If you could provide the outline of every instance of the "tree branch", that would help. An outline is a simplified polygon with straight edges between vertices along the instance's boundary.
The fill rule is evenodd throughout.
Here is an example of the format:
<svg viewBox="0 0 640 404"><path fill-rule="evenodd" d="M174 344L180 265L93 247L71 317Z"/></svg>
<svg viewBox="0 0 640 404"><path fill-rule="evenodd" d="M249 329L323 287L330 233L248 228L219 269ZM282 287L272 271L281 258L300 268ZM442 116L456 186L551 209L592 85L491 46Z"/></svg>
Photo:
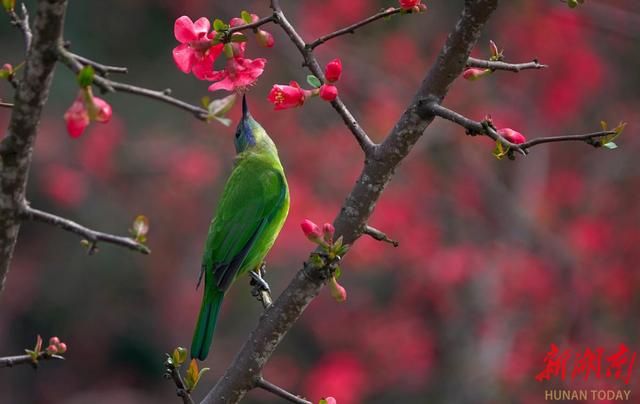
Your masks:
<svg viewBox="0 0 640 404"><path fill-rule="evenodd" d="M76 54L70 51L68 51L69 56L73 58L79 62L83 65L89 65L93 67L100 74L104 76L112 73L124 74L128 73L128 67L111 66L102 64L86 58L82 56Z"/></svg>
<svg viewBox="0 0 640 404"><path fill-rule="evenodd" d="M43 350L38 356L35 362L32 356L27 354L23 355L12 356L6 357L0 357L0 368L7 367L11 367L19 365L28 364L32 365L33 367L37 367L38 362L37 361L42 360L48 360L53 359L64 360L64 357L54 354L50 354Z"/></svg>
<svg viewBox="0 0 640 404"><path fill-rule="evenodd" d="M67 4L66 0L40 0L37 4L36 16L34 21L33 34L21 80L18 84L14 99L14 104L7 133L0 143L0 292L2 291L13 253L20 226L19 213L25 199L25 190L32 157L32 153L43 106L47 99L57 57L57 46L61 41L64 16Z"/></svg>
<svg viewBox="0 0 640 404"><path fill-rule="evenodd" d="M431 68L408 107L384 142L378 146L369 146L369 154L359 178L334 222L337 235L343 235L345 244L351 244L358 239L377 202L391 178L396 167L408 154L426 128L433 120L435 115L424 108L423 104L433 101L439 102L445 97L453 80L461 74L471 51L477 40L484 25L497 5L497 0L466 0L464 10L442 49L435 64ZM262 369L280 342L308 305L317 295L329 278L327 272L305 264L285 290L263 314L241 349L223 375L201 403L237 403L250 389L254 388ZM275 20L286 32L305 58L306 65L320 78L322 71L308 48L285 17L277 0L272 0Z"/></svg>
<svg viewBox="0 0 640 404"><path fill-rule="evenodd" d="M145 245L138 242L128 237L123 237L92 230L72 221L49 213L26 206L21 210L21 218L38 221L56 226L82 237L90 242L89 251L90 255L94 252L99 241L121 246L146 254L150 253L149 248Z"/></svg>
<svg viewBox="0 0 640 404"><path fill-rule="evenodd" d="M430 103L427 107L436 115L453 122L463 127L471 134L480 134L485 135L495 140L499 139L504 146L511 148L520 152L526 154L530 148L539 144L567 141L583 141L597 147L601 146L600 142L595 141L596 138L614 134L617 132L613 131L603 131L577 135L566 135L536 138L521 144L515 144L508 141L489 126L477 121L467 118L460 114L436 103Z"/></svg>
<svg viewBox="0 0 640 404"><path fill-rule="evenodd" d="M178 369L172 364L166 364L167 373L174 382L177 389L176 393L182 400L184 404L195 404L186 386Z"/></svg>
<svg viewBox="0 0 640 404"><path fill-rule="evenodd" d="M399 242L395 240L390 239L385 233L377 229L367 225L363 230L363 234L367 234L368 235L376 240L386 242L391 244L395 247L399 247Z"/></svg>
<svg viewBox="0 0 640 404"><path fill-rule="evenodd" d="M10 103L0 102L0 107L4 108L8 108L10 109L14 107L14 104Z"/></svg>
<svg viewBox="0 0 640 404"><path fill-rule="evenodd" d="M31 44L33 35L30 27L29 20L29 15L26 7L23 2L21 5L21 18L15 11L15 10L8 12L9 16L11 20L11 24L19 28L23 34L25 43L25 54L29 51Z"/></svg>
<svg viewBox="0 0 640 404"><path fill-rule="evenodd" d="M172 90L168 89L160 91L148 89L114 81L100 76L94 76L94 83L102 90L106 92L124 92L138 95L164 102L192 113L196 118L206 121L208 116L208 111L205 109L170 96ZM71 53L62 46L58 46L58 53L60 60L75 73L79 72L85 64L92 64L90 63L83 63L82 60L89 61L81 56L79 60L75 54Z"/></svg>
<svg viewBox="0 0 640 404"><path fill-rule="evenodd" d="M254 31L259 27L273 21L274 19L273 15L267 17L265 17L254 22L230 28L227 32L229 36L235 32L237 32L249 29L253 29Z"/></svg>
<svg viewBox="0 0 640 404"><path fill-rule="evenodd" d="M514 64L501 61L492 61L474 58L470 57L467 61L467 67L482 68L486 68L494 70L501 70L514 72L518 72L522 70L529 69L540 69L547 68L549 65L541 64L536 60L530 61L532 62Z"/></svg>
<svg viewBox="0 0 640 404"><path fill-rule="evenodd" d="M400 8L390 8L386 10L378 13L359 22L326 35L320 37L308 45L309 49L314 49L318 46L334 38L347 34L354 34L356 29L357 29L375 21L398 13L403 10Z"/></svg>
<svg viewBox="0 0 640 404"><path fill-rule="evenodd" d="M302 55L304 60L304 65L317 77L324 83L325 81L324 73L313 53L312 48L308 45L305 42L286 18L279 5L279 0L272 0L272 8L274 11L274 22L282 28ZM341 117L356 139L366 156L374 152L376 145L370 138L341 100L339 96L330 103Z"/></svg>
<svg viewBox="0 0 640 404"><path fill-rule="evenodd" d="M256 381L256 386L270 392L275 395L294 403L301 404L312 404L310 401L303 399L264 379L261 377Z"/></svg>

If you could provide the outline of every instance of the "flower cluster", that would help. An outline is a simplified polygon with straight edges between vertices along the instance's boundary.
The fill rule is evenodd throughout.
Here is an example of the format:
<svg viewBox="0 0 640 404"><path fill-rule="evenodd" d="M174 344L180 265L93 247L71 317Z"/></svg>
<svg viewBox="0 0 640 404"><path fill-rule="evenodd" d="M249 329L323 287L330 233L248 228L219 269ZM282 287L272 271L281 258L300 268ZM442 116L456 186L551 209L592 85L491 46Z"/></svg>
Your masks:
<svg viewBox="0 0 640 404"><path fill-rule="evenodd" d="M207 90L211 91L224 90L228 91L243 92L252 86L263 72L266 64L266 58L249 59L245 57L247 37L239 31L229 33L232 28L257 22L260 18L256 15L243 11L240 18L233 18L228 25L217 19L213 22L213 31L210 21L203 16L194 22L187 16L182 16L175 21L174 28L174 35L180 44L173 49L173 59L179 69L185 73L193 73L196 78L213 82ZM262 46L270 48L274 45L273 35L262 29L255 29L256 40ZM217 58L223 54L227 58L224 70L214 71L214 64Z"/></svg>
<svg viewBox="0 0 640 404"><path fill-rule="evenodd" d="M339 80L342 73L342 65L340 59L335 59L325 66L325 77L326 83L323 84L316 76L311 75L307 77L307 82L315 88L311 90L304 89L295 81L291 81L289 85L274 84L268 96L268 100L274 104L274 109L277 110L287 109L302 106L307 98L314 96L319 96L323 99L330 102L336 99L338 95L338 88L332 84Z"/></svg>
<svg viewBox="0 0 640 404"><path fill-rule="evenodd" d="M494 72L492 69L484 68L467 68L463 73L463 78L470 81L474 81L480 78L488 75ZM490 56L489 61L499 61L503 59L503 51L500 51L494 41L490 40L489 42Z"/></svg>
<svg viewBox="0 0 640 404"><path fill-rule="evenodd" d="M330 223L325 223L322 228L309 219L305 219L301 224L301 228L305 236L311 241L321 246L329 260L333 260L342 255L349 247L342 244L342 236L334 241L335 227ZM336 266L336 270L328 284L332 296L337 302L342 302L346 301L347 295L345 288L340 285L337 281L341 273L340 268Z"/></svg>
<svg viewBox="0 0 640 404"><path fill-rule="evenodd" d="M54 336L50 338L49 343L49 344L46 349L46 352L51 355L58 354L62 354L66 352L67 348L66 344L65 343L60 341L59 338Z"/></svg>
<svg viewBox="0 0 640 404"><path fill-rule="evenodd" d="M112 115L112 108L106 101L98 97L93 96L91 87L89 86L80 89L76 98L64 115L68 132L71 137L76 138L82 134L91 121L106 123L109 121Z"/></svg>

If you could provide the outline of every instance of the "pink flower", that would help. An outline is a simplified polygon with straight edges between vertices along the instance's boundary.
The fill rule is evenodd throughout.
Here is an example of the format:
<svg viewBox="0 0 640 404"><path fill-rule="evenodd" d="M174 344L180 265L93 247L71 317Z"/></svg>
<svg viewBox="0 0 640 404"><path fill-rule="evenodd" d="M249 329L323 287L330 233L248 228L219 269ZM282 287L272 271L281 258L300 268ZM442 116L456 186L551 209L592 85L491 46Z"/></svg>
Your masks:
<svg viewBox="0 0 640 404"><path fill-rule="evenodd" d="M474 81L486 75L491 73L491 69L471 68L467 68L463 73L463 78L472 81Z"/></svg>
<svg viewBox="0 0 640 404"><path fill-rule="evenodd" d="M347 299L347 293L344 287L337 283L336 277L332 277L328 285L330 289L331 295L337 302L342 303L346 301Z"/></svg>
<svg viewBox="0 0 640 404"><path fill-rule="evenodd" d="M76 138L81 135L90 122L89 115L84 103L82 97L77 97L64 115L68 132L71 137Z"/></svg>
<svg viewBox="0 0 640 404"><path fill-rule="evenodd" d="M210 81L218 81L208 87L209 91L223 90L232 91L244 91L249 87L254 85L258 77L263 73L266 63L266 59L260 58L253 60L241 57L233 57L227 60L227 65L225 69L221 71L215 71L207 75L206 79Z"/></svg>
<svg viewBox="0 0 640 404"><path fill-rule="evenodd" d="M67 347L65 343L64 342L60 342L62 343L58 344L57 349L58 353L60 353L61 354L66 352L67 351Z"/></svg>
<svg viewBox="0 0 640 404"><path fill-rule="evenodd" d="M269 101L274 104L276 110L280 110L297 107L303 105L306 95L304 90L300 88L299 84L293 80L289 85L279 85L277 84L273 86L268 96Z"/></svg>
<svg viewBox="0 0 640 404"><path fill-rule="evenodd" d="M337 404L337 400L333 397L330 396L330 397L323 398L322 400L324 400L326 404Z"/></svg>
<svg viewBox="0 0 640 404"><path fill-rule="evenodd" d="M498 135L499 134L507 140L512 143L517 144L521 144L526 142L526 137L519 132L518 132L510 128L502 128L497 130Z"/></svg>
<svg viewBox="0 0 640 404"><path fill-rule="evenodd" d="M185 73L193 72L196 77L200 79L205 79L205 76L213 70L213 64L215 60L220 54L223 48L223 44L212 45L212 41L208 34L210 27L210 22L204 17L198 19L195 23L187 16L182 16L175 21L174 30L175 37L181 44L173 49L173 58L178 68Z"/></svg>
<svg viewBox="0 0 640 404"><path fill-rule="evenodd" d="M93 96L90 89L82 89L68 110L64 113L64 118L66 122L67 130L71 137L76 138L81 135L92 120L98 122L105 123L109 121L112 115L112 108L105 100Z"/></svg>
<svg viewBox="0 0 640 404"><path fill-rule="evenodd" d="M327 81L331 83L332 82L338 81L341 75L342 71L342 65L340 59L337 58L327 64L325 68L325 76Z"/></svg>
<svg viewBox="0 0 640 404"><path fill-rule="evenodd" d="M338 94L338 90L335 86L331 85L325 84L321 86L319 90L319 94L321 98L327 101L331 101L335 100Z"/></svg>
<svg viewBox="0 0 640 404"><path fill-rule="evenodd" d="M332 244L333 242L333 238L335 231L335 230L334 226L330 223L326 223L323 225L323 229L324 239L327 243Z"/></svg>
<svg viewBox="0 0 640 404"><path fill-rule="evenodd" d="M322 232L319 226L310 220L306 218L301 224L301 228L305 236L310 240L316 242L320 240L322 236Z"/></svg>
<svg viewBox="0 0 640 404"><path fill-rule="evenodd" d="M274 45L275 41L273 36L271 33L261 29L257 29L259 30L256 33L256 39L258 43L262 46L266 48L272 48Z"/></svg>
<svg viewBox="0 0 640 404"><path fill-rule="evenodd" d="M413 9L415 6L419 6L421 2L421 0L399 0L400 7L403 9L408 11Z"/></svg>

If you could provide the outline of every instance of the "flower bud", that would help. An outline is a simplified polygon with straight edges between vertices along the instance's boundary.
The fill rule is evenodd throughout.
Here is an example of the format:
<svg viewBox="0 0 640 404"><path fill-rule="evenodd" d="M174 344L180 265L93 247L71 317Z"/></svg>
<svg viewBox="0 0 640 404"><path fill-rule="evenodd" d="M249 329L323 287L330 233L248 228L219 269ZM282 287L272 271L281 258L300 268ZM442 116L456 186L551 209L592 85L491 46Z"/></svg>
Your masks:
<svg viewBox="0 0 640 404"><path fill-rule="evenodd" d="M53 345L49 345L46 349L46 352L50 355L52 355L58 353L58 349L57 346L52 344Z"/></svg>
<svg viewBox="0 0 640 404"><path fill-rule="evenodd" d="M316 224L308 219L305 219L301 224L301 228L305 236L310 240L314 242L318 242L322 240L322 233L320 227Z"/></svg>
<svg viewBox="0 0 640 404"><path fill-rule="evenodd" d="M95 121L105 123L109 121L112 115L112 109L110 105L106 101L102 99L97 97L93 97L93 103L95 108L94 112L94 116L92 117Z"/></svg>
<svg viewBox="0 0 640 404"><path fill-rule="evenodd" d="M58 353L60 353L61 354L66 352L67 351L67 347L65 343L64 342L60 342L62 343L58 344L57 349Z"/></svg>
<svg viewBox="0 0 640 404"><path fill-rule="evenodd" d="M54 336L50 338L49 343L50 345L54 345L56 346L61 343L60 342L59 338Z"/></svg>
<svg viewBox="0 0 640 404"><path fill-rule="evenodd" d="M336 87L332 85L329 85L325 84L320 87L319 92L320 97L325 100L330 102L334 100L335 100L338 95L338 91Z"/></svg>
<svg viewBox="0 0 640 404"><path fill-rule="evenodd" d="M340 303L345 302L347 298L347 294L345 288L338 284L336 278L334 277L333 276L329 282L329 286L331 294L331 295L336 301Z"/></svg>
<svg viewBox="0 0 640 404"><path fill-rule="evenodd" d="M324 239L327 243L332 244L335 231L335 230L334 226L330 223L326 223L323 225L323 229Z"/></svg>
<svg viewBox="0 0 640 404"><path fill-rule="evenodd" d="M490 40L489 42L489 46L492 59L493 58L498 58L499 56L499 51L497 46L494 41Z"/></svg>
<svg viewBox="0 0 640 404"><path fill-rule="evenodd" d="M275 42L274 39L273 35L271 33L261 29L259 29L256 33L256 39L258 43L262 46L266 48L271 48L273 47Z"/></svg>
<svg viewBox="0 0 640 404"><path fill-rule="evenodd" d="M340 59L337 58L327 64L325 68L325 77L328 82L333 82L338 81L341 75L342 71L342 65Z"/></svg>
<svg viewBox="0 0 640 404"><path fill-rule="evenodd" d="M306 96L304 90L300 88L299 84L293 80L289 85L279 85L277 84L273 86L268 96L268 100L275 105L275 110L279 110L297 107L303 105Z"/></svg>
<svg viewBox="0 0 640 404"><path fill-rule="evenodd" d="M7 63L0 68L0 78L8 78L15 73L12 65Z"/></svg>
<svg viewBox="0 0 640 404"><path fill-rule="evenodd" d="M512 143L517 144L521 144L526 142L526 137L519 132L518 132L510 128L502 128L497 130L498 135L499 134L507 140Z"/></svg>
<svg viewBox="0 0 640 404"><path fill-rule="evenodd" d="M463 73L463 78L472 81L474 81L482 77L491 73L491 69L471 68L467 68Z"/></svg>
<svg viewBox="0 0 640 404"><path fill-rule="evenodd" d="M420 4L422 0L399 0L400 7L404 10L409 11Z"/></svg>

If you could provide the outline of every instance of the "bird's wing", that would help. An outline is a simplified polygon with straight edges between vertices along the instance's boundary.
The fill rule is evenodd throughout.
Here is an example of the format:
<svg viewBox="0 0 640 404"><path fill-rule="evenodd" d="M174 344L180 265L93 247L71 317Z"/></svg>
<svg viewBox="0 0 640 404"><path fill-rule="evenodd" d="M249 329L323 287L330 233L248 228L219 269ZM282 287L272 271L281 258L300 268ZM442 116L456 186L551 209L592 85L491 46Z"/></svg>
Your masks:
<svg viewBox="0 0 640 404"><path fill-rule="evenodd" d="M215 285L220 291L226 291L231 284L253 246L263 233L273 216L284 203L286 188L282 173L264 162L247 160L238 163L228 180L217 208L215 217L211 224L203 261L205 271L211 271Z"/></svg>

